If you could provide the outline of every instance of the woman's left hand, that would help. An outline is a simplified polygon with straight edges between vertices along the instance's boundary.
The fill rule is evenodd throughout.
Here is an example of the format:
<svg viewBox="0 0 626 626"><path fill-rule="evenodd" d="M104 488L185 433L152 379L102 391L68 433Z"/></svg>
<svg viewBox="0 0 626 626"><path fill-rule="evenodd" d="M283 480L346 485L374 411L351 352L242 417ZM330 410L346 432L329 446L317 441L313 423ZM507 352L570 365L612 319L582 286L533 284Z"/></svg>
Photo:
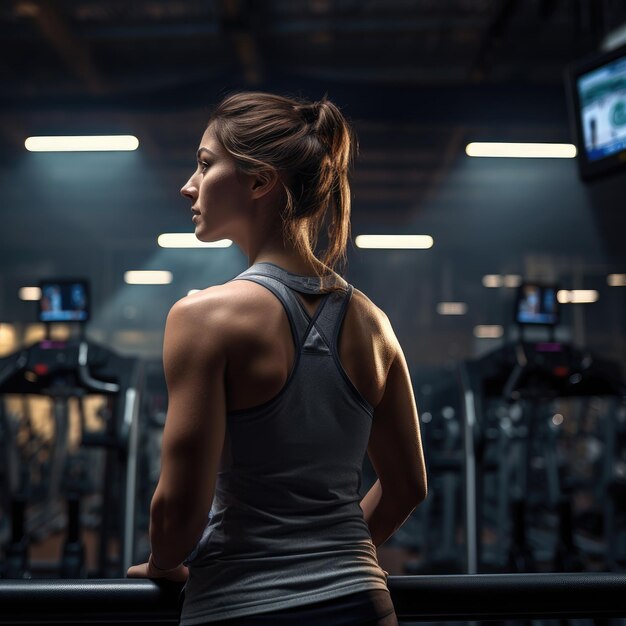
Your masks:
<svg viewBox="0 0 626 626"><path fill-rule="evenodd" d="M149 559L148 562L132 566L127 570L127 577L132 578L149 578L153 579L164 578L176 582L186 582L189 574L188 568L184 565L180 564L174 568L168 570L158 569L153 565L152 559Z"/></svg>

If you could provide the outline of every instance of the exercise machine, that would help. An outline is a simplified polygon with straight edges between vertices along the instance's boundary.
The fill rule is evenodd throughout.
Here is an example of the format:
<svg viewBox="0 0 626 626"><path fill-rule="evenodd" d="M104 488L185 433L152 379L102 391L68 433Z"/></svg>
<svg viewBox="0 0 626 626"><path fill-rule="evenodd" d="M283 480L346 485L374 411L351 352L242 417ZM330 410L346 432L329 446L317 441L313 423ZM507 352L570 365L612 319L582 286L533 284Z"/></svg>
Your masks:
<svg viewBox="0 0 626 626"><path fill-rule="evenodd" d="M86 298L88 291L85 281L45 281L42 287L44 304L40 304L40 320L47 324L47 337L0 360L0 422L2 426L3 446L8 452L4 481L9 493L2 500L11 502L12 514L11 537L5 549L10 557L2 575L22 576L101 577L122 576L134 560L134 548L140 406L143 374L141 360L122 356L86 338L84 322L88 319ZM64 528L66 536L59 564L47 565L28 563L27 543L36 542ZM47 439L34 431L28 401L34 397L49 398L51 434ZM98 563L94 571L87 572L81 529L85 521L99 532ZM79 336L61 341L50 339L49 324L55 321L79 321ZM72 427L80 429L78 444L71 449L69 440ZM97 421L87 407L99 402ZM91 430L89 422L99 421L101 428ZM83 503L88 500L90 509L81 511ZM78 414L78 424L72 424L71 416ZM21 405L25 410L20 412L15 408Z"/></svg>

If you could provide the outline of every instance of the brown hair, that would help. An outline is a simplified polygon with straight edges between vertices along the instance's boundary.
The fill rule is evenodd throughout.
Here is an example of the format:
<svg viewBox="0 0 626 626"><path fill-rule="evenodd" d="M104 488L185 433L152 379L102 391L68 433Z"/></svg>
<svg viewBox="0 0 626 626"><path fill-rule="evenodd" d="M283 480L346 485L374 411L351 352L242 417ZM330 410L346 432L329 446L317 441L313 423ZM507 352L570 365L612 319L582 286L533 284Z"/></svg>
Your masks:
<svg viewBox="0 0 626 626"><path fill-rule="evenodd" d="M347 262L346 247L351 235L350 230L351 197L348 176L358 146L356 136L338 107L325 96L315 103L301 98L291 98L269 93L247 91L234 93L225 97L211 112L208 123L225 149L229 152L242 172L255 175L271 169L277 170L284 192L285 203L281 210L283 234L316 269L316 273L322 280L323 291L333 291L332 281L324 282L324 275L332 275L338 262L344 273ZM328 236L328 247L318 259L315 252L320 232L328 219L330 223L324 231Z"/></svg>

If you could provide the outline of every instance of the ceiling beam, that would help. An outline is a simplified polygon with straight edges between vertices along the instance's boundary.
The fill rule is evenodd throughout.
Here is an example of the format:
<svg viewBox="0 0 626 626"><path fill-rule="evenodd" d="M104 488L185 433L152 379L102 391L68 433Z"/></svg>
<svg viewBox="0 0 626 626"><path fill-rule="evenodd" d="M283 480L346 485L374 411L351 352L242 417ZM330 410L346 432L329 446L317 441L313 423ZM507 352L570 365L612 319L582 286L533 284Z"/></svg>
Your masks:
<svg viewBox="0 0 626 626"><path fill-rule="evenodd" d="M242 69L244 79L248 84L255 85L264 81L264 64L258 40L256 35L263 26L264 19L260 7L260 3L254 3L247 0L219 0L218 7L219 18L224 35L230 40Z"/></svg>
<svg viewBox="0 0 626 626"><path fill-rule="evenodd" d="M321 17L311 16L299 19L294 19L277 16L263 25L265 30L270 35L285 37L291 36L336 34L375 35L386 34L395 35L411 33L420 34L444 31L481 31L485 25L485 17L461 17L445 14L438 17L409 15L390 18L386 16L365 18L358 15L346 17L325 16ZM145 22L128 24L123 23L92 24L88 23L81 27L81 37L90 41L107 40L142 39L146 40L216 36L221 28L213 22L191 21L177 21L168 23ZM27 33L11 31L1 35L8 40L30 40L31 36ZM258 11L258 5L252 4L251 11ZM24 6L27 0L20 0L20 6ZM25 8L22 13L29 12Z"/></svg>
<svg viewBox="0 0 626 626"><path fill-rule="evenodd" d="M54 5L47 0L18 0L15 4L15 10L17 14L31 17L47 41L63 60L68 70L84 84L91 95L99 95L107 93L109 89L106 81L95 66L89 47L82 41L76 37L66 19Z"/></svg>
<svg viewBox="0 0 626 626"><path fill-rule="evenodd" d="M493 60L493 52L495 45L501 41L504 37L505 31L510 23L515 12L518 6L518 0L503 0L495 5L495 9L491 20L481 40L476 54L470 70L470 75L478 82L482 82L487 75Z"/></svg>

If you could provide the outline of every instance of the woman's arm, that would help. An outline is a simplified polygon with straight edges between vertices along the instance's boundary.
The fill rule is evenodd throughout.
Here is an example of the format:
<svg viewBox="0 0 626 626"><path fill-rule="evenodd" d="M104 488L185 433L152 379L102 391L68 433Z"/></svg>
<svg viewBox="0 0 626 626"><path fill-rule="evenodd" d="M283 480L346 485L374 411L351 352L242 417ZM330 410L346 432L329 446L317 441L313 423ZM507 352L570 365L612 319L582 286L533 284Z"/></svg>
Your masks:
<svg viewBox="0 0 626 626"><path fill-rule="evenodd" d="M388 370L383 397L375 408L368 446L368 454L378 479L361 501L361 507L375 547L383 544L406 520L419 503L425 499L427 494L427 478L417 409L408 367L401 347L385 315L388 336L395 345L395 355Z"/></svg>
<svg viewBox="0 0 626 626"><path fill-rule="evenodd" d="M153 561L156 567L166 570L175 567L185 559L193 549L205 528L214 493L225 433L226 402L225 397L226 337L225 327L228 317L224 312L224 302L217 293L207 289L200 297L182 299L173 306L168 316L165 332L163 357L168 393L168 410L163 434L160 478L150 505L150 537Z"/></svg>
<svg viewBox="0 0 626 626"><path fill-rule="evenodd" d="M363 498L360 503L364 519L368 526L374 547L382 545L401 527L417 505L406 505L403 509L403 504L385 495L379 479L377 480Z"/></svg>

